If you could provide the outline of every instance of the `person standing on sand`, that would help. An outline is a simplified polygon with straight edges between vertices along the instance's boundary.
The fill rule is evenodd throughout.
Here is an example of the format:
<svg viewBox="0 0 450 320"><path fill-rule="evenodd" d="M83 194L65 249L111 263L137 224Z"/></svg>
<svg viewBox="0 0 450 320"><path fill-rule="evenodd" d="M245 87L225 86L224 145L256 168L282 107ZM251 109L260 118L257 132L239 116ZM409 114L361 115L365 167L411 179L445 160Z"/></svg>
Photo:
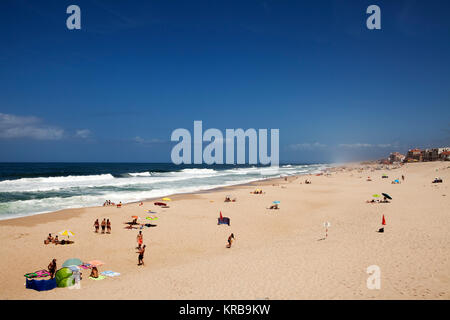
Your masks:
<svg viewBox="0 0 450 320"><path fill-rule="evenodd" d="M137 252L139 253L138 260L138 266L143 265L144 267L144 260L143 262L144 256L146 245L142 245L144 246Z"/></svg>
<svg viewBox="0 0 450 320"><path fill-rule="evenodd" d="M231 233L231 234L228 238L228 243L227 248L231 248L232 242L235 238L233 233Z"/></svg>
<svg viewBox="0 0 450 320"><path fill-rule="evenodd" d="M139 231L138 236L137 234L138 249L141 249L141 247L143 243L143 236L142 231Z"/></svg>
<svg viewBox="0 0 450 320"><path fill-rule="evenodd" d="M48 266L48 270L50 274L50 278L53 279L57 268L56 259L53 259Z"/></svg>
<svg viewBox="0 0 450 320"><path fill-rule="evenodd" d="M95 222L94 221L95 233L98 233L99 227L99 222L97 218Z"/></svg>
<svg viewBox="0 0 450 320"><path fill-rule="evenodd" d="M100 233L104 234L105 232L106 225L106 221L104 218L101 224L101 225L102 232Z"/></svg>
<svg viewBox="0 0 450 320"><path fill-rule="evenodd" d="M110 234L111 232L111 223L109 219L107 219L106 225L107 229L107 233Z"/></svg>
<svg viewBox="0 0 450 320"><path fill-rule="evenodd" d="M404 175L401 175L403 176L401 177L403 182L405 179Z"/></svg>

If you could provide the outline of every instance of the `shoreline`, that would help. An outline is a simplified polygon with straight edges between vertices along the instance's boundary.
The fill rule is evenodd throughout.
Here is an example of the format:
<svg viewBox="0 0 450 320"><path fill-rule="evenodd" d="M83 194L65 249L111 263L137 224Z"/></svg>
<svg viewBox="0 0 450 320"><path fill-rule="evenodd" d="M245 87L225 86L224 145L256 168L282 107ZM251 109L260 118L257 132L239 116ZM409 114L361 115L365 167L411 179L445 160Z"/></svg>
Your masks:
<svg viewBox="0 0 450 320"><path fill-rule="evenodd" d="M256 184L279 179L284 179L281 177L272 177L270 178L263 178L258 180L230 185L220 186L214 187L210 189L199 190L190 192L169 194L160 197L146 198L142 200L135 201L124 203L122 203L123 208L124 206L136 204L142 202L149 202L154 201L160 199L164 197L177 197L179 200L181 195L190 196L194 196L200 194L218 191L224 190L230 188L244 186L248 186ZM96 206L88 206L71 208L67 208L54 211L35 213L24 216L5 218L0 220L0 226L4 222L12 220L18 220L30 218L36 216L48 215L53 214L70 214L71 211L79 211L84 209L88 209L104 207L101 205ZM298 174L287 176L290 177L301 176L305 176L312 175L312 173L308 174ZM331 166L328 168L333 168L332 164L323 164ZM325 170L321 170L322 173Z"/></svg>

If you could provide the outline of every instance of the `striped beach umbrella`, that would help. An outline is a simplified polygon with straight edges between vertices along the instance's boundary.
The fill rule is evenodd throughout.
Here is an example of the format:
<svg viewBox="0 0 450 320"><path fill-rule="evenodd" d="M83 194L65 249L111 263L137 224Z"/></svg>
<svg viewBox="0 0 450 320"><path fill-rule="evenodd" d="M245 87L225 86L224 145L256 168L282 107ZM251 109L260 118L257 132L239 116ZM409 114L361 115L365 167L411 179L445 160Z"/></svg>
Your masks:
<svg viewBox="0 0 450 320"><path fill-rule="evenodd" d="M64 231L60 231L59 234L64 236L71 237L69 236L74 236L74 233L69 230L62 230Z"/></svg>

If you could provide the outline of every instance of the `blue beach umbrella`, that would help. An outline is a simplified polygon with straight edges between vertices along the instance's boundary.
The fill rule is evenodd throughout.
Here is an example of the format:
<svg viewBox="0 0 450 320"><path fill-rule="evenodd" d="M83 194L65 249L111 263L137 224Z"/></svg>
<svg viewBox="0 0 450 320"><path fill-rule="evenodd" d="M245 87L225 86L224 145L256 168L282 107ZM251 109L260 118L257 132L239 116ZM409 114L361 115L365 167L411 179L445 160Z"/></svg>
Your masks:
<svg viewBox="0 0 450 320"><path fill-rule="evenodd" d="M77 266L82 265L83 263L80 259L76 258L72 258L67 260L63 263L62 267Z"/></svg>

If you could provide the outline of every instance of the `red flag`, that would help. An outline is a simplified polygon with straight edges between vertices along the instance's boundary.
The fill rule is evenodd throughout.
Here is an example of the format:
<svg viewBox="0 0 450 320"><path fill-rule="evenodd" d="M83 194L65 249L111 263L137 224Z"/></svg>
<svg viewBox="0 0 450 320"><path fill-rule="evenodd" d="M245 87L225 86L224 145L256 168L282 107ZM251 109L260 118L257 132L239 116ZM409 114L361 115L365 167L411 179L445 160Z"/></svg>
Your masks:
<svg viewBox="0 0 450 320"><path fill-rule="evenodd" d="M383 214L382 221L382 225L386 225L386 223L384 215Z"/></svg>
<svg viewBox="0 0 450 320"><path fill-rule="evenodd" d="M223 217L221 211L220 212L220 218L222 221Z"/></svg>

